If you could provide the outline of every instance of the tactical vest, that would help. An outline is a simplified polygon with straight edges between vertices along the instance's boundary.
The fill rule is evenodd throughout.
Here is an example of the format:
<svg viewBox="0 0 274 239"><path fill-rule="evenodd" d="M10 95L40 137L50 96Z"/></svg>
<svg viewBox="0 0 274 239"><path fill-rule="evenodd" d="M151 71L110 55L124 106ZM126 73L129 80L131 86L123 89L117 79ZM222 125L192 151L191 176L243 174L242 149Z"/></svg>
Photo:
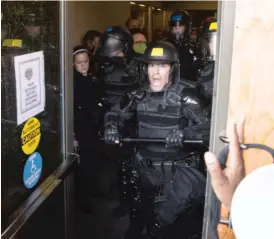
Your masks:
<svg viewBox="0 0 274 239"><path fill-rule="evenodd" d="M138 134L140 138L161 138L165 139L169 132L173 129L181 129L187 126L187 121L182 114L181 93L184 87L180 85L177 85L170 88L163 92L150 92L144 99L137 103ZM148 150L160 153L173 152L178 152L178 149L170 148L166 149L164 145L153 145L149 144L145 146Z"/></svg>

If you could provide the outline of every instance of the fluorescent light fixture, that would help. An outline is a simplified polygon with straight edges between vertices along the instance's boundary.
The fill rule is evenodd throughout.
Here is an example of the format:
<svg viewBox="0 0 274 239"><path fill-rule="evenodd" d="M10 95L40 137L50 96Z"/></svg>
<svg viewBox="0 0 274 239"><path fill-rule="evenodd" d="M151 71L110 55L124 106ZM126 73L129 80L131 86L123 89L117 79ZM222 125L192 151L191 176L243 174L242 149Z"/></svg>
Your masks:
<svg viewBox="0 0 274 239"><path fill-rule="evenodd" d="M163 9L157 8L158 11L161 11Z"/></svg>
<svg viewBox="0 0 274 239"><path fill-rule="evenodd" d="M130 2L130 4L135 5L137 3L133 2Z"/></svg>
<svg viewBox="0 0 274 239"><path fill-rule="evenodd" d="M153 10L156 8L152 7Z"/></svg>
<svg viewBox="0 0 274 239"><path fill-rule="evenodd" d="M143 4L139 4L139 6L144 7L146 6Z"/></svg>

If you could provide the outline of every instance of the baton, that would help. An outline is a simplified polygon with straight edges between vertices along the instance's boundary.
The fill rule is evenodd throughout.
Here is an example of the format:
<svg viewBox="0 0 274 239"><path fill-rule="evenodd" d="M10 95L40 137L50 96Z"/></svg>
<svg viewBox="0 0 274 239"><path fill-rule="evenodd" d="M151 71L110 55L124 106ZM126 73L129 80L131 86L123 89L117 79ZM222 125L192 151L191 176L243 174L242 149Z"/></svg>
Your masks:
<svg viewBox="0 0 274 239"><path fill-rule="evenodd" d="M120 142L131 143L160 143L165 144L166 142L166 140L162 138L122 138L121 137ZM202 140L183 140L183 144L202 144L205 142ZM101 140L104 140L104 138L101 138Z"/></svg>

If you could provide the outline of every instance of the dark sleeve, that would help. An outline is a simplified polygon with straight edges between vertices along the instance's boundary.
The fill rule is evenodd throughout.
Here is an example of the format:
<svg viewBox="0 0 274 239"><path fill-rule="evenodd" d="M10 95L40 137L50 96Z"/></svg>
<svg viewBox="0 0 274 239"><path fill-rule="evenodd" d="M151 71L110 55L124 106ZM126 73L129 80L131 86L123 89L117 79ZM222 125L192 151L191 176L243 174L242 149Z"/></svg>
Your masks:
<svg viewBox="0 0 274 239"><path fill-rule="evenodd" d="M196 125L205 123L209 122L210 114L209 116L208 107L208 100L203 97L198 95L196 89L194 88L185 88L182 92L182 108L183 114L188 120L192 122Z"/></svg>
<svg viewBox="0 0 274 239"><path fill-rule="evenodd" d="M105 114L104 122L105 128L109 125L115 125L120 128L124 127L125 122L128 120L132 119L136 114L136 100L134 96L130 93L126 93L122 98L120 103L111 108L112 109Z"/></svg>
<svg viewBox="0 0 274 239"><path fill-rule="evenodd" d="M214 83L214 64L208 64L201 72L199 79L198 77L197 87L196 85L197 89L198 94L199 94L205 97L206 99L211 100L212 100Z"/></svg>
<svg viewBox="0 0 274 239"><path fill-rule="evenodd" d="M204 99L198 96L195 89L192 88L190 89L187 88L183 90L183 94L182 101L183 106L182 110L185 117L185 118L192 124L184 129L186 138L189 139L205 140L207 142L209 141L210 125L210 116L208 110L207 103L206 99Z"/></svg>

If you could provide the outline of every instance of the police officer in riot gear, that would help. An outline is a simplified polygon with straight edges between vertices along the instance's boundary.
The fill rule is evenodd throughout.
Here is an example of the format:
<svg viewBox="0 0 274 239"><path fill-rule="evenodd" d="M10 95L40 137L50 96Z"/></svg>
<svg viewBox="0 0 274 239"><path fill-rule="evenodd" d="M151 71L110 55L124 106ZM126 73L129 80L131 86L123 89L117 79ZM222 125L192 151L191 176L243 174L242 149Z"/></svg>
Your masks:
<svg viewBox="0 0 274 239"><path fill-rule="evenodd" d="M168 41L175 45L179 52L180 61L181 67L181 76L189 80L195 80L197 75L196 58L196 52L197 50L195 44L191 43L189 38L189 34L191 30L191 19L189 13L183 10L178 10L171 15L169 24L171 33Z"/></svg>
<svg viewBox="0 0 274 239"><path fill-rule="evenodd" d="M201 48L202 58L203 62L202 67L199 71L199 75L197 83L197 87L199 94L203 95L205 97L211 102L212 98L213 90L214 70L215 62L216 51L217 29L217 21L218 20L214 19L213 20L206 22L204 26L203 27L201 35Z"/></svg>
<svg viewBox="0 0 274 239"><path fill-rule="evenodd" d="M209 137L209 126L208 119L203 110L203 100L197 97L195 88L185 88L180 83L179 57L176 48L171 44L162 40L149 44L142 59L146 78L143 87L126 94L119 105L115 106L112 110L105 115L105 125L104 138L107 143L115 144L121 142L121 131L128 120L133 117L137 117L137 133L139 138L165 138L166 145L154 143L138 146L130 161L123 161L122 175L123 195L128 197L131 201L131 225L123 238L138 238L144 229L151 238L170 238L171 231L167 232L169 226L173 224L179 217L184 219L180 225L180 238L190 238L201 231L202 223L203 201L205 190L205 176L199 169L199 161L184 149L182 142L186 139L204 139ZM198 219L194 219L193 225L198 225L198 229L190 227L188 215L198 211L200 212ZM176 239L176 234L171 237Z"/></svg>
<svg viewBox="0 0 274 239"><path fill-rule="evenodd" d="M114 26L107 29L107 31L102 35L101 40L101 59L100 76L104 81L106 93L106 103L110 106L112 106L119 102L120 102L121 98L126 91L130 89L138 83L138 68L134 60L133 41L132 36L129 34L122 28L118 26Z"/></svg>
<svg viewBox="0 0 274 239"><path fill-rule="evenodd" d="M188 40L188 34L190 30L191 25L191 21L189 13L183 10L178 10L171 15L170 20L170 29L173 36L173 43L177 45L175 46L178 46L182 44L184 40Z"/></svg>

